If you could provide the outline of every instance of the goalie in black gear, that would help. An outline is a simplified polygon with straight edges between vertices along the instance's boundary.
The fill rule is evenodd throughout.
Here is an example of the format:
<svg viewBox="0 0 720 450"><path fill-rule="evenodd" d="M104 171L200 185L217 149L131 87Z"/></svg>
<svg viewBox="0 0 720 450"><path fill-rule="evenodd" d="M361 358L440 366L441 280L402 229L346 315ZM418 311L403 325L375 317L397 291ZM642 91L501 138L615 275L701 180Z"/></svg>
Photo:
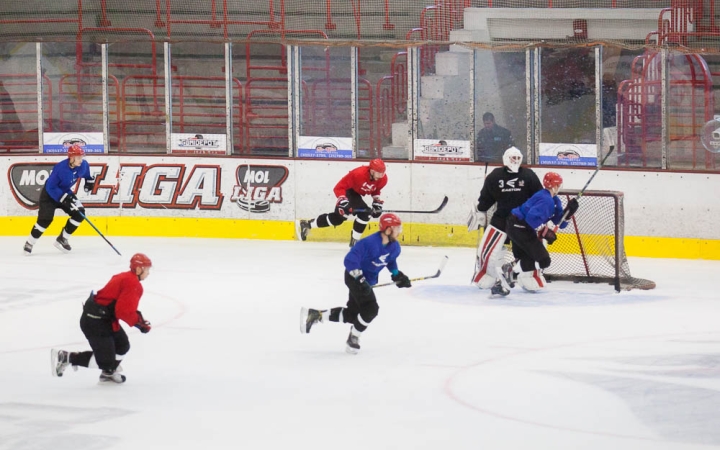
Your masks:
<svg viewBox="0 0 720 450"><path fill-rule="evenodd" d="M510 242L505 231L506 227L506 220L512 209L521 205L537 192L543 189L541 182L533 170L522 166L522 153L515 147L511 147L504 152L503 159L504 166L494 169L485 179L477 204L472 207L468 220L468 231L474 231L481 227L485 227L485 231L478 245L475 268L472 283L482 289L489 289L499 284L499 272L504 264L514 261L510 248ZM495 206L489 226L487 224L487 214Z"/></svg>

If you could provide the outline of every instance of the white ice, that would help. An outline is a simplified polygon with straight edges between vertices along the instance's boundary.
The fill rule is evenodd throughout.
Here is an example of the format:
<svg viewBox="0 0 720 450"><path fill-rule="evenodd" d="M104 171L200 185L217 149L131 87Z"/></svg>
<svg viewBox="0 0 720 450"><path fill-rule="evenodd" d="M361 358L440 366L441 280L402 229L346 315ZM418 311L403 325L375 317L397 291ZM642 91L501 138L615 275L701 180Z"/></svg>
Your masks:
<svg viewBox="0 0 720 450"><path fill-rule="evenodd" d="M469 285L475 249L404 247L398 265L411 277L433 274L444 254L450 261L440 279L416 282L412 289L378 288L380 312L361 339L361 353L352 356L343 350L350 325L333 323L318 324L308 336L299 333L300 306L323 308L344 305L347 297L342 264L347 246L333 243L192 239L110 238L124 256L118 258L100 237L72 237L73 253L62 255L45 235L29 258L22 255L23 237L0 237L0 449L26 450L209 449L681 449L720 447L720 307L716 283L720 262L630 258L632 275L656 281L656 290L615 293L612 287L555 282L543 293L529 294L516 288L507 298L495 299ZM96 369L68 370L62 379L50 376L49 352L54 347L77 351L89 348L78 326L82 301L115 274L125 270L133 252L145 252L155 263L139 308L154 325L149 335L129 328L131 349L123 363L126 384L101 387Z"/></svg>

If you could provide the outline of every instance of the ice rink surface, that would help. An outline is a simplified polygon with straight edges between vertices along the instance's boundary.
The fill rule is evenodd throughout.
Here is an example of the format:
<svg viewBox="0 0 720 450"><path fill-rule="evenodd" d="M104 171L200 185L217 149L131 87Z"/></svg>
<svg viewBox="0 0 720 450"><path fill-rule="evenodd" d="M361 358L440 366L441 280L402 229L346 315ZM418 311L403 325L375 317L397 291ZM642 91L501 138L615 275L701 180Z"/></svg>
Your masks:
<svg viewBox="0 0 720 450"><path fill-rule="evenodd" d="M720 448L720 297L715 281L720 278L720 261L630 259L632 275L656 281L656 290L615 293L611 286L555 282L543 293L529 294L517 288L506 298L494 299L469 284L474 262L474 248L403 247L399 268L411 277L433 274L444 254L450 260L441 278L415 283L412 289L383 288L376 290L381 312L361 338L361 353L352 356L343 350L350 325L331 323L317 325L308 336L299 334L300 306L324 308L346 304L342 262L348 246L331 243L193 239L109 238L124 255L120 258L98 237L72 237L73 252L65 256L52 246L52 235L40 239L31 257L22 256L23 237L0 237L0 449L136 450L143 449L494 449L683 449ZM117 273L127 270L129 258L135 252L145 252L155 263L139 308L154 327L148 335L129 328L131 349L124 361L125 385L98 385L98 370L68 370L62 379L50 376L49 349L85 350L88 346L78 326L82 302ZM390 281L386 270L380 281Z"/></svg>

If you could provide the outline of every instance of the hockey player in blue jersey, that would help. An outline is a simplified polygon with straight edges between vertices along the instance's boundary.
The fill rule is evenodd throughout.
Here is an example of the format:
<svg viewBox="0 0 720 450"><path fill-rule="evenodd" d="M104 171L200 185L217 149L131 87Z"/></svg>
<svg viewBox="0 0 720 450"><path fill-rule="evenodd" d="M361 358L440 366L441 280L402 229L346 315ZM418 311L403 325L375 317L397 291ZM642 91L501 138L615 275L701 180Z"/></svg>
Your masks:
<svg viewBox="0 0 720 450"><path fill-rule="evenodd" d="M358 241L345 257L345 283L349 290L349 298L345 307L337 307L327 310L301 308L301 333L309 333L314 324L328 321L348 323L352 324L346 344L346 352L355 354L360 350L359 340L361 335L378 313L379 307L372 286L378 283L378 275L385 266L391 273L391 278L399 288L411 288L411 280L397 268L397 259L401 250L397 240L402 231L401 221L395 214L385 213L379 219L379 231Z"/></svg>
<svg viewBox="0 0 720 450"><path fill-rule="evenodd" d="M85 209L72 190L77 180L81 178L85 179L84 189L87 193L94 189L95 182L90 173L89 164L83 159L85 152L79 144L72 144L68 149L68 158L56 164L46 182L39 199L39 209L37 221L31 231L30 236L24 246L24 254L30 255L34 245L54 219L55 210L59 208L69 215L67 222L54 244L60 250L67 253L71 250L67 238L73 234L83 220Z"/></svg>
<svg viewBox="0 0 720 450"><path fill-rule="evenodd" d="M519 262L519 273L516 281L527 291L537 291L545 286L545 281L542 270L550 266L551 260L550 256L542 241L546 240L551 245L556 239L554 231L546 225L550 221L562 228L567 227L567 222L578 209L578 203L576 199L571 199L564 210L561 201L557 196L563 181L561 176L555 172L548 172L543 179L543 185L545 189L539 191L519 207L514 208L508 217L506 231L513 244L513 254ZM496 285L492 290L493 294L506 295L510 292L504 287Z"/></svg>

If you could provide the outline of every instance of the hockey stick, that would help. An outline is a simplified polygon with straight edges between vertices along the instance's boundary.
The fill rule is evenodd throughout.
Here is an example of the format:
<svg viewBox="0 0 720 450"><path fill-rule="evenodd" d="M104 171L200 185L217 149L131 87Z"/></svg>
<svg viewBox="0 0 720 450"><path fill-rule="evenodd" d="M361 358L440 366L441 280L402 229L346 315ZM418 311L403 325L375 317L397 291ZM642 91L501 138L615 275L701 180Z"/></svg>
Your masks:
<svg viewBox="0 0 720 450"><path fill-rule="evenodd" d="M82 212L78 211L78 212L85 221L102 237L119 256L123 256L121 254L110 242L103 234Z"/></svg>
<svg viewBox="0 0 720 450"><path fill-rule="evenodd" d="M384 213L401 213L424 214L432 214L439 213L447 204L449 200L447 196L445 196L440 206L433 210L383 210ZM361 213L370 212L373 210L363 209L354 209L352 213Z"/></svg>
<svg viewBox="0 0 720 450"><path fill-rule="evenodd" d="M444 256L436 273L432 275L428 276L421 277L415 278L411 278L410 281L418 281L435 278L439 277L444 269L444 268L448 261L448 256ZM387 283L379 284L373 286L373 288L385 287L386 286L395 285L395 282L391 282Z"/></svg>
<svg viewBox="0 0 720 450"><path fill-rule="evenodd" d="M603 166L604 168L605 162L610 155L614 150L616 146L610 146L610 150L608 152L602 160L600 164L595 170L584 186L578 194L577 193L576 199L580 199L589 185L594 178ZM560 222L561 223L567 220L567 215L569 211L565 211ZM553 231L557 232L559 228L559 224L555 226Z"/></svg>

